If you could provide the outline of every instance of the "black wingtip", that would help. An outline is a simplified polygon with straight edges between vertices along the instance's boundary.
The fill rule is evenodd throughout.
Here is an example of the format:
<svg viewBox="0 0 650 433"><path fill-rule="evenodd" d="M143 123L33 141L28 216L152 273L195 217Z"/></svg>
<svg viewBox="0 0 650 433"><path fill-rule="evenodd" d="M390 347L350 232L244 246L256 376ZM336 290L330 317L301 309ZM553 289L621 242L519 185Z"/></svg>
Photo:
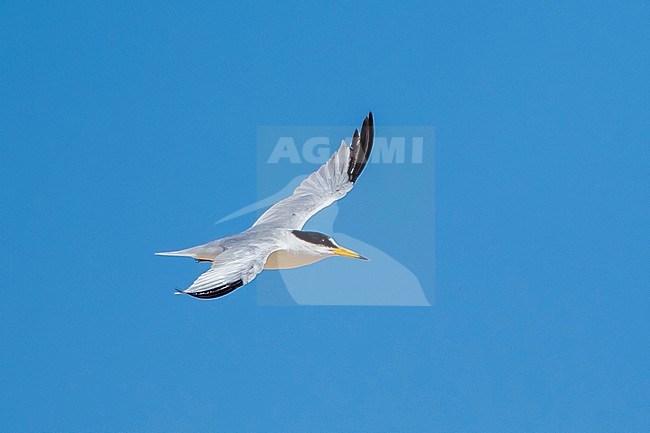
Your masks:
<svg viewBox="0 0 650 433"><path fill-rule="evenodd" d="M244 285L243 280L238 280L234 282L227 284L211 289L200 292L195 292L193 293L183 292L195 298L202 299L212 299L224 296L230 293L240 287Z"/></svg>
<svg viewBox="0 0 650 433"><path fill-rule="evenodd" d="M369 112L368 116L364 120L361 131L361 144L367 149L367 153L369 154L374 140L374 118L372 112Z"/></svg>
<svg viewBox="0 0 650 433"><path fill-rule="evenodd" d="M372 112L368 113L363 122L360 135L356 129L351 145L350 154L350 160L348 170L348 175L349 181L354 183L356 181L363 170L367 162L371 152L374 140L374 120Z"/></svg>

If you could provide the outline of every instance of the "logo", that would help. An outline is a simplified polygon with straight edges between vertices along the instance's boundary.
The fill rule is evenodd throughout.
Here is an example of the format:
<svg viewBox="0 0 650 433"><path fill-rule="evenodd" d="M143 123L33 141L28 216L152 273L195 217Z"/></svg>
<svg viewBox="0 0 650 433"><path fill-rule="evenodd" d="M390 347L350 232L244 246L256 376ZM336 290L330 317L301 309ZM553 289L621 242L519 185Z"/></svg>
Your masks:
<svg viewBox="0 0 650 433"><path fill-rule="evenodd" d="M394 127L380 129L375 141L369 164L353 189L347 196L322 210L308 221L304 229L327 233L340 244L369 258L370 262L329 258L308 266L293 269L266 271L256 280L258 304L268 306L301 305L378 306L430 306L434 298L434 140L433 127ZM291 195L300 182L325 163L338 148L343 136L348 144L354 127L293 127L271 126L258 128L257 201L222 218L219 223L255 213L259 215L278 201Z"/></svg>

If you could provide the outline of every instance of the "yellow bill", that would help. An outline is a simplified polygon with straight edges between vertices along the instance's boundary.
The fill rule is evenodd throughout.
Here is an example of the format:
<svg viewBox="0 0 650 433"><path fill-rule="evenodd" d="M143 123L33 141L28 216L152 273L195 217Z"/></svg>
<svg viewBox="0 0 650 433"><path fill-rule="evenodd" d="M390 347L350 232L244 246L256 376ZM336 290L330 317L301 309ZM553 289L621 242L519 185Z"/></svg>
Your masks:
<svg viewBox="0 0 650 433"><path fill-rule="evenodd" d="M331 250L333 254L344 257L353 258L364 260L369 260L369 259L351 250L342 247L338 247Z"/></svg>

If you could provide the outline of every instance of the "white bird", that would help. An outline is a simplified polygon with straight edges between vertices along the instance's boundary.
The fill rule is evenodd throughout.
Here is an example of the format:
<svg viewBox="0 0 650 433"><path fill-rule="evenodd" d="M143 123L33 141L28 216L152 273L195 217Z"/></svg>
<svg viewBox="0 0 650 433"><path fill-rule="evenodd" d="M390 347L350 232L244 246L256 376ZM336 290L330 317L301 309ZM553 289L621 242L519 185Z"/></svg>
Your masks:
<svg viewBox="0 0 650 433"><path fill-rule="evenodd" d="M337 256L368 260L359 254L339 245L328 235L316 232L302 230L306 221L321 210L343 197L352 189L368 160L374 140L374 127L373 116L370 112L362 124L361 135L356 129L349 147L343 139L340 147L329 160L300 184L291 195L273 205L248 229L238 234L215 240L205 244L182 250L155 253L159 255L192 257L198 261L212 261L211 269L199 276L189 288L178 293L204 299L221 297L250 282L264 269L289 269L311 264L328 257Z"/></svg>

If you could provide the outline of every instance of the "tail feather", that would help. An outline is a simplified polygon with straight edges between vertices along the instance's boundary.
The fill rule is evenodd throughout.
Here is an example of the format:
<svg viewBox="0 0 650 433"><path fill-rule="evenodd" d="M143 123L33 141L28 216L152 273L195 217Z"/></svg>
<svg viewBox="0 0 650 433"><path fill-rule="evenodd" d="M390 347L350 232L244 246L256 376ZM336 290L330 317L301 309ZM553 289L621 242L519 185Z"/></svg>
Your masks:
<svg viewBox="0 0 650 433"><path fill-rule="evenodd" d="M174 256L187 257L191 257L195 258L197 252L191 248L189 249L180 250L176 251L160 252L156 252L155 255L166 256Z"/></svg>
<svg viewBox="0 0 650 433"><path fill-rule="evenodd" d="M155 255L165 256L188 257L194 258L198 261L213 261L219 254L223 252L224 248L218 245L210 244L196 246L191 248L174 251L160 252L156 252Z"/></svg>

